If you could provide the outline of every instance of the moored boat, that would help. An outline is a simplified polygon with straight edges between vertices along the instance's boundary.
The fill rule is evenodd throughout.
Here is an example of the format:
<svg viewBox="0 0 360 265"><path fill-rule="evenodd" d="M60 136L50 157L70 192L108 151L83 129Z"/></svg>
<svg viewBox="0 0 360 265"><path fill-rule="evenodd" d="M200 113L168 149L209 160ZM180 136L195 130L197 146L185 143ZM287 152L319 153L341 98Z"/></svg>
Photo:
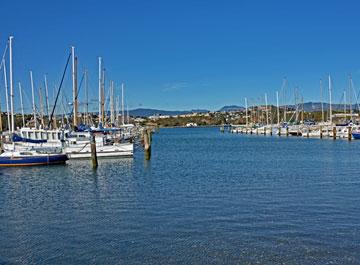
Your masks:
<svg viewBox="0 0 360 265"><path fill-rule="evenodd" d="M0 155L0 167L21 166L31 166L60 164L64 164L68 159L67 155L62 153L48 153L43 151L31 150L25 151L6 151Z"/></svg>
<svg viewBox="0 0 360 265"><path fill-rule="evenodd" d="M352 137L355 139L360 139L360 130L357 130L352 132Z"/></svg>

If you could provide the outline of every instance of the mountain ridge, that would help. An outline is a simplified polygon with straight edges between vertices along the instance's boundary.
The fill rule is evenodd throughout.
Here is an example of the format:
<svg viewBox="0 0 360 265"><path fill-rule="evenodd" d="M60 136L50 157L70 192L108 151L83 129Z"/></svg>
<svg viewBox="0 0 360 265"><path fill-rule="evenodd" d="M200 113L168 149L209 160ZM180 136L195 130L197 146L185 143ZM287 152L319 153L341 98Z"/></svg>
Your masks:
<svg viewBox="0 0 360 265"><path fill-rule="evenodd" d="M129 114L134 117L147 117L155 115L163 116L167 116L167 115L171 116L188 114L195 113L205 113L210 112L210 110L204 109L182 110L166 110L147 108L136 108L138 109L129 110ZM310 102L303 103L304 107L304 111L308 112L312 112L321 111L321 102ZM218 112L242 111L244 111L245 107L237 105L226 105L219 109ZM332 104L333 111L340 111L344 110L344 104ZM329 110L330 104L328 103L323 103L323 107L324 111ZM295 109L295 104L291 104L286 106L290 109ZM352 104L352 110L358 108L357 104ZM347 105L347 109L349 112L349 105ZM301 109L301 105L299 103L299 109ZM268 105L270 106L277 107L272 105ZM281 108L284 106L280 106Z"/></svg>

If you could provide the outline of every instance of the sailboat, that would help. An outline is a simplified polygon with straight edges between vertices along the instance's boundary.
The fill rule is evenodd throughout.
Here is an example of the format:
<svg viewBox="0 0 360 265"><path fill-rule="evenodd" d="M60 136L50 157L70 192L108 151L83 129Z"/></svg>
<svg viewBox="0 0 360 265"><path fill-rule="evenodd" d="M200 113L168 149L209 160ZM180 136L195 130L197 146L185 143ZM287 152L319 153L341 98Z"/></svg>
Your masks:
<svg viewBox="0 0 360 265"><path fill-rule="evenodd" d="M99 128L90 128L89 126L82 128L81 124L77 124L77 95L78 97L77 87L76 60L74 46L71 49L73 87L73 125L76 130L64 129L50 129L38 128L35 108L34 93L33 94L33 104L35 128L24 127L18 130L18 136L23 139L11 144L7 143L3 145L5 150L10 151L14 150L14 146L19 150L24 151L35 148L57 149L62 148L69 158L91 158L90 134L94 132L98 157L115 157L132 156L134 147L133 143L127 142L121 142L121 135L125 132L125 128L103 128L100 123ZM99 76L99 88L103 89L103 77ZM54 106L49 122L49 127L52 119L56 104L55 100ZM30 73L32 88L33 86L32 77L32 73ZM99 101L103 101L103 92ZM99 119L104 115L100 114ZM100 109L102 112L102 107L100 104ZM99 68L101 69L101 60Z"/></svg>
<svg viewBox="0 0 360 265"><path fill-rule="evenodd" d="M9 49L9 59L10 95L11 123L12 144L12 148L7 150L0 155L0 167L9 166L27 166L42 165L61 164L65 163L68 159L67 155L63 153L61 149L57 153L50 149L38 149L35 147L28 148L24 150L17 150L16 147L15 142L24 139L17 138L15 133L14 108L14 99L13 76L12 51L12 46L13 36L10 36L8 41Z"/></svg>

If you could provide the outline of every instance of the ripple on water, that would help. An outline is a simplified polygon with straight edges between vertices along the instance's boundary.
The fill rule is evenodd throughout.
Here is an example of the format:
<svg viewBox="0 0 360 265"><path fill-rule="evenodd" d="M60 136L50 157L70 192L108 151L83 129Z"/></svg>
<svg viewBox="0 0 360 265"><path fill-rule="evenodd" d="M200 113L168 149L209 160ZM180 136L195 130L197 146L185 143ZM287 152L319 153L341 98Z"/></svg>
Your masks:
<svg viewBox="0 0 360 265"><path fill-rule="evenodd" d="M0 169L0 263L32 263L65 264L73 263L152 264L202 264L206 263L231 264L360 264L360 209L358 163L356 159L360 145L360 141L331 141L311 139L223 134L212 128L164 129L153 137L153 152L151 161L144 161L142 150L136 150L134 158L101 160L97 171L91 170L90 161L70 161L67 166L39 167L20 169Z"/></svg>

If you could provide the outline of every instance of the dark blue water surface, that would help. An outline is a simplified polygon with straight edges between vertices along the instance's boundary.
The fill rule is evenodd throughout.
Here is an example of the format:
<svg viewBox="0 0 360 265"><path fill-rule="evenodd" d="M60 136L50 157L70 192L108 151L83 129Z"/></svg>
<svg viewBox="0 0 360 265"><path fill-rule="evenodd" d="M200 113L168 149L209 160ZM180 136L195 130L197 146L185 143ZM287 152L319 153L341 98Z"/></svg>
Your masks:
<svg viewBox="0 0 360 265"><path fill-rule="evenodd" d="M93 171L89 161L71 161L65 166L0 169L0 263L43 264L301 264L360 264L360 141L328 140L228 134L222 134L216 128L164 129L153 136L152 159L147 163L141 150L137 150L134 158L117 160L100 160L98 171Z"/></svg>

